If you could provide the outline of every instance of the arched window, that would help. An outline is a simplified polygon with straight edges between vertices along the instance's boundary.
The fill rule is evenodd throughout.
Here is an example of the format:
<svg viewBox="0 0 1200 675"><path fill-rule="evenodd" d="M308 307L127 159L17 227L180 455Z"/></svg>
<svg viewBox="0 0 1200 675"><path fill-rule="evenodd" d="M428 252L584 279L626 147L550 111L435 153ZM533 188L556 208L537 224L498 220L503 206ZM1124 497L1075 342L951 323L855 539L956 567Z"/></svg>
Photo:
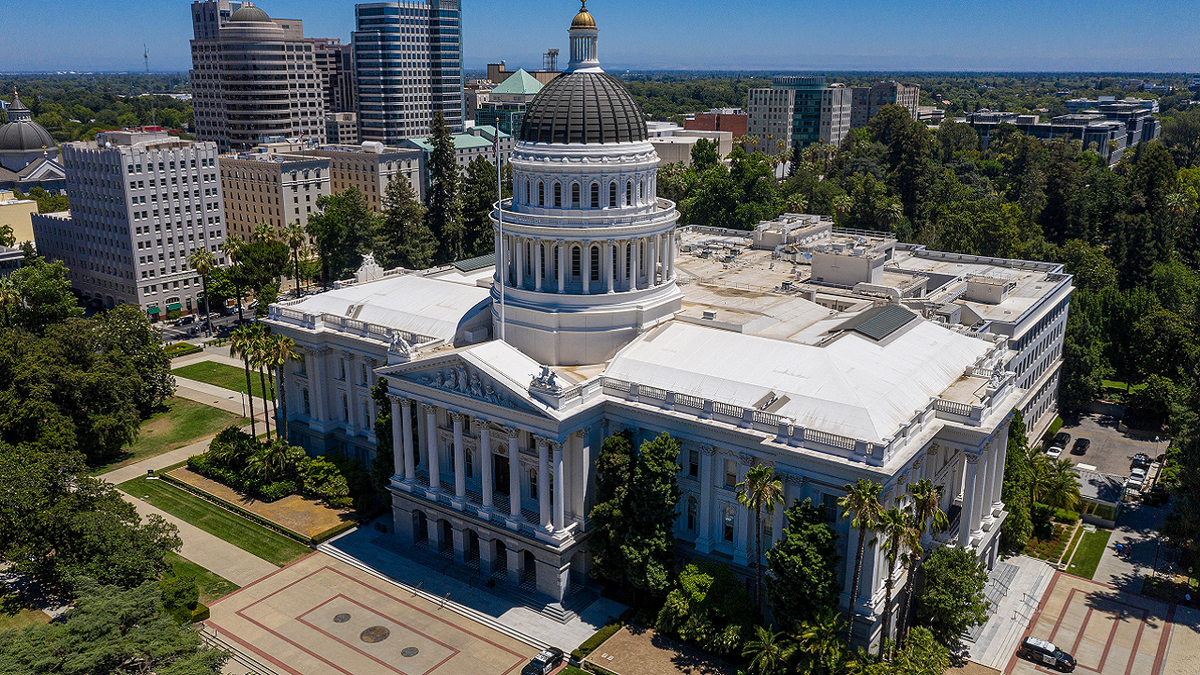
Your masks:
<svg viewBox="0 0 1200 675"><path fill-rule="evenodd" d="M561 183L555 182L553 187L554 191L554 207L562 207L562 188Z"/></svg>
<svg viewBox="0 0 1200 675"><path fill-rule="evenodd" d="M597 283L600 279L600 251L599 247L593 246L590 249L590 280Z"/></svg>
<svg viewBox="0 0 1200 675"><path fill-rule="evenodd" d="M633 185L632 181L627 181L627 184L625 198L625 202L626 206L632 205L633 189Z"/></svg>
<svg viewBox="0 0 1200 675"><path fill-rule="evenodd" d="M538 195L538 207L545 207L545 187L543 182L539 180L538 186L539 190Z"/></svg>
<svg viewBox="0 0 1200 675"><path fill-rule="evenodd" d="M580 277L581 273L581 250L579 246L573 246L571 250L572 263L571 264L571 277L574 278Z"/></svg>
<svg viewBox="0 0 1200 675"><path fill-rule="evenodd" d="M600 188L599 183L593 182L591 185L591 197L589 206L592 208L599 208L600 204Z"/></svg>
<svg viewBox="0 0 1200 675"><path fill-rule="evenodd" d="M531 183L527 178L525 188L526 186L525 197L527 204L532 203L532 198Z"/></svg>
<svg viewBox="0 0 1200 675"><path fill-rule="evenodd" d="M627 281L630 277L632 262L632 245L627 244L624 246L625 252L625 277Z"/></svg>
<svg viewBox="0 0 1200 675"><path fill-rule="evenodd" d="M609 196L608 207L616 207L618 204L618 198L617 191L618 193L617 183L614 181L610 183Z"/></svg>
<svg viewBox="0 0 1200 675"><path fill-rule="evenodd" d="M572 183L571 188L571 206L577 209L580 205L581 196L580 192L581 192L579 183Z"/></svg>

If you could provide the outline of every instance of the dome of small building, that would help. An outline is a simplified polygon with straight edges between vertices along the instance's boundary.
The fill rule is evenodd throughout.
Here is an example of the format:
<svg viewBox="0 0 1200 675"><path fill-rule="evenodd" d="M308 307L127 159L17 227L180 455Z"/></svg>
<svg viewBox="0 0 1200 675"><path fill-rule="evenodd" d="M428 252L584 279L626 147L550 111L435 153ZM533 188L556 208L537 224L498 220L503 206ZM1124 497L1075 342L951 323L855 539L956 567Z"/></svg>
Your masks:
<svg viewBox="0 0 1200 675"><path fill-rule="evenodd" d="M0 151L7 151L26 152L56 147L56 143L52 136L45 128L33 121L30 110L20 101L19 97L14 97L13 103L8 106L9 123L0 126Z"/></svg>
<svg viewBox="0 0 1200 675"><path fill-rule="evenodd" d="M230 15L228 22L235 22L273 23L266 12L259 8L248 2L244 2L241 7Z"/></svg>
<svg viewBox="0 0 1200 675"><path fill-rule="evenodd" d="M604 72L574 72L561 75L547 84L528 106L519 137L519 141L541 143L584 144L640 142L648 139L645 117L633 96L620 81Z"/></svg>

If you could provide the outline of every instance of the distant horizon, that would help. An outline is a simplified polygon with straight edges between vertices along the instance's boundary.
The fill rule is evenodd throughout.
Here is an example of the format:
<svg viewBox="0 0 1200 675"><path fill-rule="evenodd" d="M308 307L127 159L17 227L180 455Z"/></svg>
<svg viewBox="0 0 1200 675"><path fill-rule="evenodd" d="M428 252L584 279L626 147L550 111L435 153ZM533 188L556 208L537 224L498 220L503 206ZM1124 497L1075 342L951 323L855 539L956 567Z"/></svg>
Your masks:
<svg viewBox="0 0 1200 675"><path fill-rule="evenodd" d="M811 71L1037 73L1188 73L1200 71L1200 3L1177 3L1166 9L1156 0L1092 0L1081 13L1075 3L1010 0L1001 8L976 0L915 0L906 4L873 0L845 0L835 5L813 0L759 0L753 3L710 0L592 0L588 6L601 30L600 59L610 71ZM128 73L143 71L143 45L148 46L151 72L182 73L190 66L191 13L189 0L46 0L6 14L0 57L8 74L52 74L69 72ZM566 48L568 25L580 0L518 0L501 5L485 0L463 0L464 62L469 71L497 61L537 67L546 48ZM354 0L328 0L318 7L301 0L259 0L256 4L271 16L303 20L305 36L337 38L348 43L354 26ZM54 40L45 40L48 19L53 27Z"/></svg>
<svg viewBox="0 0 1200 675"><path fill-rule="evenodd" d="M871 73L902 75L954 74L1003 75L1065 75L1107 77L1130 76L1188 77L1200 77L1200 68L1194 71L1152 71L1130 70L1125 71L1105 70L1098 71L1072 70L934 69L831 68L779 69L757 68L638 68L626 67L616 64L605 69L609 73L626 72L644 74L677 73L703 73L736 75L813 73L818 74ZM0 76L35 75L146 75L144 70L75 70L30 70L12 71L0 70ZM150 75L187 75L189 70L151 70ZM528 71L541 70L530 64L509 64L508 73L523 68ZM486 65L466 68L467 73L486 72Z"/></svg>

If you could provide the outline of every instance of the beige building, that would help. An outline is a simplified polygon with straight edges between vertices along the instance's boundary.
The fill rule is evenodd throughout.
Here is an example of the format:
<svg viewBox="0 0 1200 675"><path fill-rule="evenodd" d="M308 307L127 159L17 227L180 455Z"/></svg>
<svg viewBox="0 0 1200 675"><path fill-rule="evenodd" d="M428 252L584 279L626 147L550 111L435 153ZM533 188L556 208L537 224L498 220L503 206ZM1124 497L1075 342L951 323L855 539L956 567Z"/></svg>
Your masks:
<svg viewBox="0 0 1200 675"><path fill-rule="evenodd" d="M229 233L247 239L259 223L266 223L279 232L288 224L295 223L306 225L309 217L317 208L317 198L330 194L330 163L328 159L276 151L267 146L255 152L225 155L219 159L220 176L225 199L226 220Z"/></svg>
<svg viewBox="0 0 1200 675"><path fill-rule="evenodd" d="M349 112L327 114L326 121L326 133L328 142L332 145L357 145L359 141L359 135L357 114Z"/></svg>
<svg viewBox="0 0 1200 675"><path fill-rule="evenodd" d="M424 202L425 188L423 177L424 152L413 149L389 148L378 142L365 142L360 146L326 146L318 149L303 151L304 155L327 158L330 164L330 188L332 193L339 194L354 186L362 192L373 211L382 213L382 200L388 184L393 177L399 175L407 179L418 199Z"/></svg>
<svg viewBox="0 0 1200 675"><path fill-rule="evenodd" d="M869 122L885 105L899 105L908 109L913 119L919 119L918 106L920 86L907 85L892 81L880 81L868 87L853 87L851 118L850 122L851 128L865 127Z"/></svg>
<svg viewBox="0 0 1200 675"><path fill-rule="evenodd" d="M0 190L0 230L5 226L11 227L16 244L34 241L34 236L32 224L32 215L38 212L37 202L33 200L18 200L12 191Z"/></svg>

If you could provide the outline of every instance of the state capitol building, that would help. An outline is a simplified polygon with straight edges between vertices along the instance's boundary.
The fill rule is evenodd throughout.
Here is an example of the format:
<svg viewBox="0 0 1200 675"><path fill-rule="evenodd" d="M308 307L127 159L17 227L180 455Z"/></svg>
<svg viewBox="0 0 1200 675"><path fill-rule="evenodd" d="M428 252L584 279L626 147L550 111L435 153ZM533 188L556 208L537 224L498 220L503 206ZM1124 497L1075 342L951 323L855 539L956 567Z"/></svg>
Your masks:
<svg viewBox="0 0 1200 675"><path fill-rule="evenodd" d="M385 378L391 401L396 472L390 485L397 545L424 547L566 612L589 577L589 512L594 504L596 460L605 437L628 430L637 445L666 431L681 443L676 551L681 557L717 559L752 582L753 522L733 490L755 464L771 466L784 483L786 504L809 498L833 517L844 567L842 608L854 607L862 641L879 639L887 570L876 541L867 546L859 598L848 597L858 534L836 510L845 485L863 478L882 484L885 507L907 499L906 484L924 478L945 486L943 506L952 525L926 544L969 548L990 565L995 561L1004 509L1001 490L1010 413L1018 408L1035 438L1054 420L1071 278L1056 264L939 253L876 232L839 230L825 217L789 213L750 232L677 225L676 204L656 196L657 157L639 106L621 82L600 68L596 22L584 7L570 26L570 66L530 103L511 158L514 194L495 209L497 255L424 271L382 271L368 259L356 277L327 292L271 306L268 324L294 339L303 358L289 365L285 380L291 440L313 454L335 450L369 461L375 448L373 384ZM782 507L764 525L764 551L784 530Z"/></svg>

